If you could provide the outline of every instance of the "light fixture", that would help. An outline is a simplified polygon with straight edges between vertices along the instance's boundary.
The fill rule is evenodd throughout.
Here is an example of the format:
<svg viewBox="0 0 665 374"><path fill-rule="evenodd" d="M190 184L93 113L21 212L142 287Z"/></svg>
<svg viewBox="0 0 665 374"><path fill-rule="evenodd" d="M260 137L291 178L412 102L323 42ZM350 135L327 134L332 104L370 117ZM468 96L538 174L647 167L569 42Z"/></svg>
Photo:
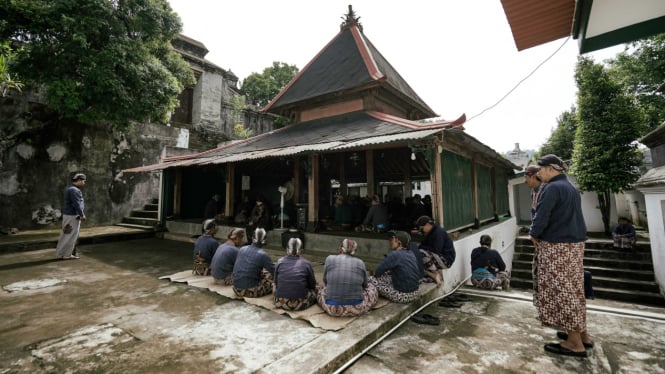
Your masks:
<svg viewBox="0 0 665 374"><path fill-rule="evenodd" d="M359 155L355 152L353 152L349 158L353 163L354 166L357 166L360 159Z"/></svg>
<svg viewBox="0 0 665 374"><path fill-rule="evenodd" d="M412 152L410 157L412 161L415 161L416 160L416 156L414 152Z"/></svg>

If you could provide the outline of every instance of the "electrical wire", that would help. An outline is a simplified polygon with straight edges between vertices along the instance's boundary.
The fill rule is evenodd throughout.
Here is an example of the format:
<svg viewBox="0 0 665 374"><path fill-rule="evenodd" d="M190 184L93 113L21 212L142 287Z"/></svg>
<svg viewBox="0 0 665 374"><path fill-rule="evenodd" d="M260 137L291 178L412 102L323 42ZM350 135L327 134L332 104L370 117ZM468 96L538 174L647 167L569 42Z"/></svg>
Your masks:
<svg viewBox="0 0 665 374"><path fill-rule="evenodd" d="M569 35L562 44L549 56L534 68L529 74L519 81L519 82L494 104L484 109L479 113L469 118L466 122L467 123L479 116L483 114L487 111L492 109L502 102L504 100L513 92L524 82L528 79L542 66L558 53L566 44L570 39Z"/></svg>

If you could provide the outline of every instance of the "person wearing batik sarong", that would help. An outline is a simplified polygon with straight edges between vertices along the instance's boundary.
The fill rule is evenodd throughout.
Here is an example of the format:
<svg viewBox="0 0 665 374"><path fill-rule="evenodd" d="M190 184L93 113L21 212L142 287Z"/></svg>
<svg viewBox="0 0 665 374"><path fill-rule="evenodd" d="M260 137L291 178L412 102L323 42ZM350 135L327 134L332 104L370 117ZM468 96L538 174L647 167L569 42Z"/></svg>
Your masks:
<svg viewBox="0 0 665 374"><path fill-rule="evenodd" d="M215 235L217 231L217 227L214 219L206 219L203 224L203 234L196 241L194 246L193 257L195 259L200 258L209 266L210 263L219 245Z"/></svg>
<svg viewBox="0 0 665 374"><path fill-rule="evenodd" d="M440 269L449 269L453 264L456 257L456 253L453 242L445 229L434 222L432 218L428 216L420 216L416 222L418 229L425 235L418 248L422 254L422 258L426 279L433 281L440 287L443 282L443 278Z"/></svg>
<svg viewBox="0 0 665 374"><path fill-rule="evenodd" d="M626 217L619 217L618 221L618 225L613 229L612 233L614 244L613 243L614 248L619 249L632 249L636 241L636 232L634 227Z"/></svg>
<svg viewBox="0 0 665 374"><path fill-rule="evenodd" d="M358 245L353 239L343 239L336 255L331 255L327 257L324 265L323 284L317 287L317 302L327 314L338 317L357 316L368 313L378 300L378 293L374 285L368 282L367 270L363 261L355 256Z"/></svg>
<svg viewBox="0 0 665 374"><path fill-rule="evenodd" d="M256 228L254 232L252 243L239 249L233 270L233 291L237 296L250 298L261 297L266 295L272 293L273 287L272 279L273 279L275 268L270 257L261 247L266 235L266 231L262 228Z"/></svg>
<svg viewBox="0 0 665 374"><path fill-rule="evenodd" d="M471 255L471 264L472 274L471 281L474 286L480 288L493 290L499 287L506 292L510 287L510 274L506 271L506 266L500 254L497 250L491 249L492 239L489 235L481 235L480 240L481 246L472 250Z"/></svg>
<svg viewBox="0 0 665 374"><path fill-rule="evenodd" d="M275 275L274 279L275 291L274 302L275 306L290 311L303 310L308 308L316 303L316 281L311 263L307 260L301 257L302 249L302 241L298 238L292 238L288 241L286 250L287 256L280 258L275 267Z"/></svg>
<svg viewBox="0 0 665 374"><path fill-rule="evenodd" d="M241 228L233 228L227 236L227 241L219 246L215 252L210 265L212 276L217 284L229 285L233 285L233 270L236 260L238 252L238 247L245 243L245 230Z"/></svg>
<svg viewBox="0 0 665 374"><path fill-rule="evenodd" d="M540 192L534 217L530 230L530 236L537 249L537 255L534 259L537 274L534 295L534 303L538 312L538 318L544 326L566 330L556 334L561 339L565 339L560 343L549 343L544 346L545 351L556 354L580 357L587 357L586 348L592 347L593 343L587 331L585 298L584 291L583 258L586 237L586 225L582 213L580 192L569 182L565 174L568 166L556 155L545 155L538 160L539 169L538 177L546 184Z"/></svg>
<svg viewBox="0 0 665 374"><path fill-rule="evenodd" d="M408 249L410 241L410 235L403 231L393 231L388 234L391 248L394 250L386 256L378 265L373 276L369 278L369 282L375 286L380 295L395 303L408 303L419 298L419 285L420 275L416 257L412 251Z"/></svg>
<svg viewBox="0 0 665 374"><path fill-rule="evenodd" d="M85 221L87 218L84 212L84 198L81 189L85 184L87 179L84 174L78 173L72 177L72 184L65 189L64 196L64 203L62 211L62 228L59 240L56 247L56 256L64 260L75 259L80 259L76 252L76 245L79 235L81 222Z"/></svg>

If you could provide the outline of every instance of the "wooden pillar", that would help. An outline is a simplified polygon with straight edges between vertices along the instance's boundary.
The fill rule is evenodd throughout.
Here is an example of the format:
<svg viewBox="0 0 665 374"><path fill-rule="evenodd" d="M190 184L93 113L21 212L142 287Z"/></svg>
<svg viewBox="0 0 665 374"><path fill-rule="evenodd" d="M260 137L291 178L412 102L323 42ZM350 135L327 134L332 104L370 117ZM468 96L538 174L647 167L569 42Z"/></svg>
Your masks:
<svg viewBox="0 0 665 374"><path fill-rule="evenodd" d="M340 195L346 197L344 198L348 197L348 185L345 170L345 161L344 154L340 154L338 158L339 162L339 175L340 191Z"/></svg>
<svg viewBox="0 0 665 374"><path fill-rule="evenodd" d="M372 150L365 151L366 161L367 186L367 190L370 197L376 194L376 190L374 174L374 154Z"/></svg>
<svg viewBox="0 0 665 374"><path fill-rule="evenodd" d="M308 180L308 189L309 193L308 200L308 218L307 231L314 232L318 222L319 200L319 155L315 154L310 155L310 172Z"/></svg>
<svg viewBox="0 0 665 374"><path fill-rule="evenodd" d="M410 157L410 154L407 153L402 162L403 168L404 179L403 196L403 202L406 202L406 198L412 197L413 191L413 187L410 173L411 169L411 163L413 162Z"/></svg>
<svg viewBox="0 0 665 374"><path fill-rule="evenodd" d="M433 218L441 227L445 227L445 218L443 210L443 188L442 177L443 173L448 172L447 170L442 170L441 152L443 150L441 146L436 146L433 150L433 160L434 168L430 171L430 175L432 183L432 210Z"/></svg>
<svg viewBox="0 0 665 374"><path fill-rule="evenodd" d="M294 203L296 204L301 203L301 171L300 158L296 157L293 161L293 166L294 188Z"/></svg>
<svg viewBox="0 0 665 374"><path fill-rule="evenodd" d="M175 171L174 192L174 216L180 217L181 211L181 204L182 198L181 200L182 186L182 169L177 167Z"/></svg>
<svg viewBox="0 0 665 374"><path fill-rule="evenodd" d="M226 174L225 197L225 213L226 217L230 217L229 221L232 221L235 216L234 208L235 180L235 165L231 163L226 163Z"/></svg>
<svg viewBox="0 0 665 374"><path fill-rule="evenodd" d="M474 223L474 228L480 227L479 213L478 184L477 165L476 161L472 159L472 165L471 170L472 176L473 192L472 197L473 195L473 201Z"/></svg>

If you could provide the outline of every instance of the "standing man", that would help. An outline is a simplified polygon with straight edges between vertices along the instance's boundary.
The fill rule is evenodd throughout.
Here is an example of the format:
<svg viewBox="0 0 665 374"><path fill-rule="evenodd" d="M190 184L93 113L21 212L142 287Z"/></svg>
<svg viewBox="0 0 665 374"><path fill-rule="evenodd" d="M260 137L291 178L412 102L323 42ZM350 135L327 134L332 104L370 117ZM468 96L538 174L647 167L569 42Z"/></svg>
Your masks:
<svg viewBox="0 0 665 374"><path fill-rule="evenodd" d="M538 160L539 170L537 174L545 185L540 192L534 217L530 230L530 236L537 250L537 257L533 259L537 274L534 302L538 312L538 318L544 326L566 330L556 335L565 341L559 343L549 343L544 346L546 352L562 355L581 357L587 357L586 349L593 346L586 324L586 304L584 290L583 259L586 237L586 225L582 213L580 192L568 180L565 174L567 166L558 156L550 154L542 157Z"/></svg>
<svg viewBox="0 0 665 374"><path fill-rule="evenodd" d="M64 190L64 200L62 222L62 231L56 249L56 256L64 260L73 259L79 259L75 251L75 246L79 235L81 222L86 220L84 209L84 201L81 189L86 184L86 176L81 173L76 173L72 179L72 184Z"/></svg>
<svg viewBox="0 0 665 374"><path fill-rule="evenodd" d="M530 165L525 170L525 183L532 189L531 194L532 205L531 206L531 219L533 220L535 214L538 197L542 187L541 181L537 175L539 167L534 165Z"/></svg>

